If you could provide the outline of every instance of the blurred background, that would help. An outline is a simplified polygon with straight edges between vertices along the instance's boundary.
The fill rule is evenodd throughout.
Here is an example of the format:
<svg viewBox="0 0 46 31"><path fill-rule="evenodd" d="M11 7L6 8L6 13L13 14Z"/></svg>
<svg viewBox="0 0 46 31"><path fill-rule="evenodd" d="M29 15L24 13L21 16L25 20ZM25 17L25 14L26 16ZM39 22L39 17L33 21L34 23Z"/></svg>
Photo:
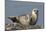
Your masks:
<svg viewBox="0 0 46 31"><path fill-rule="evenodd" d="M39 9L39 17L36 25L43 25L44 21L44 13L43 15L44 11L44 3L36 2L29 2L21 1L17 1L5 0L5 24L10 24L8 23L12 24L13 23L9 18L8 20L8 16L18 16L24 14L25 14L32 11L32 9L37 8Z"/></svg>

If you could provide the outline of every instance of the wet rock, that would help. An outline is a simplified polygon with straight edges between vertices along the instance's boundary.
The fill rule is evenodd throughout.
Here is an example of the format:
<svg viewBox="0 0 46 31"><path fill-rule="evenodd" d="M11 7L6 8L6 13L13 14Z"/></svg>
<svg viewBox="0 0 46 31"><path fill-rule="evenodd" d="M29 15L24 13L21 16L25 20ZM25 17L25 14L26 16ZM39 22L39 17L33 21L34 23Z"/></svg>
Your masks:
<svg viewBox="0 0 46 31"><path fill-rule="evenodd" d="M26 28L22 26L23 25L16 23L12 23L14 24L6 24L5 26L5 30L24 30L27 29L25 30L30 29L41 29L41 26L39 25L30 25L26 27ZM24 29L24 28L25 28L26 29Z"/></svg>

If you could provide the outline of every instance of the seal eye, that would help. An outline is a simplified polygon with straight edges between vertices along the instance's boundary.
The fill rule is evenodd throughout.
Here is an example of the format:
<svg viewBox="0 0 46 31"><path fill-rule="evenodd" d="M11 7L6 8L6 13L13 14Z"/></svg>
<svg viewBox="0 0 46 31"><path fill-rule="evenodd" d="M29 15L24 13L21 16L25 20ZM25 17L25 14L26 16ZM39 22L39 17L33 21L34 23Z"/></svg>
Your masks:
<svg viewBox="0 0 46 31"><path fill-rule="evenodd" d="M35 14L37 11L38 10L34 10Z"/></svg>
<svg viewBox="0 0 46 31"><path fill-rule="evenodd" d="M35 9L34 11L36 11Z"/></svg>

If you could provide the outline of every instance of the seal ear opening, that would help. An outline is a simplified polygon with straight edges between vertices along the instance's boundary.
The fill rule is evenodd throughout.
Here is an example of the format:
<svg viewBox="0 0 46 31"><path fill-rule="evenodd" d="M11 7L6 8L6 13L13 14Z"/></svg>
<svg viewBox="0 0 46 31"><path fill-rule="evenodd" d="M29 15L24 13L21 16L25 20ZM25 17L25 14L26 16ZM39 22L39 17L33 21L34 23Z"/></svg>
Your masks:
<svg viewBox="0 0 46 31"><path fill-rule="evenodd" d="M11 22L17 22L18 21L16 17L7 17L11 20L13 21Z"/></svg>

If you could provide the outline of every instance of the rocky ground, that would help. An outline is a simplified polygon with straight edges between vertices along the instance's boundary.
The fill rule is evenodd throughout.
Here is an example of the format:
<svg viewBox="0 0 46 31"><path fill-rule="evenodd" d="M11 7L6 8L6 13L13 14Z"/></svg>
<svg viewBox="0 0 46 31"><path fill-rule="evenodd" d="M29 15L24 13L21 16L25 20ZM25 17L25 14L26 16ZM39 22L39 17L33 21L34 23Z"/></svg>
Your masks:
<svg viewBox="0 0 46 31"><path fill-rule="evenodd" d="M23 30L34 29L41 29L44 28L39 25L30 25L26 27L25 25L25 27L17 23L12 23L14 24L5 24L5 30Z"/></svg>

